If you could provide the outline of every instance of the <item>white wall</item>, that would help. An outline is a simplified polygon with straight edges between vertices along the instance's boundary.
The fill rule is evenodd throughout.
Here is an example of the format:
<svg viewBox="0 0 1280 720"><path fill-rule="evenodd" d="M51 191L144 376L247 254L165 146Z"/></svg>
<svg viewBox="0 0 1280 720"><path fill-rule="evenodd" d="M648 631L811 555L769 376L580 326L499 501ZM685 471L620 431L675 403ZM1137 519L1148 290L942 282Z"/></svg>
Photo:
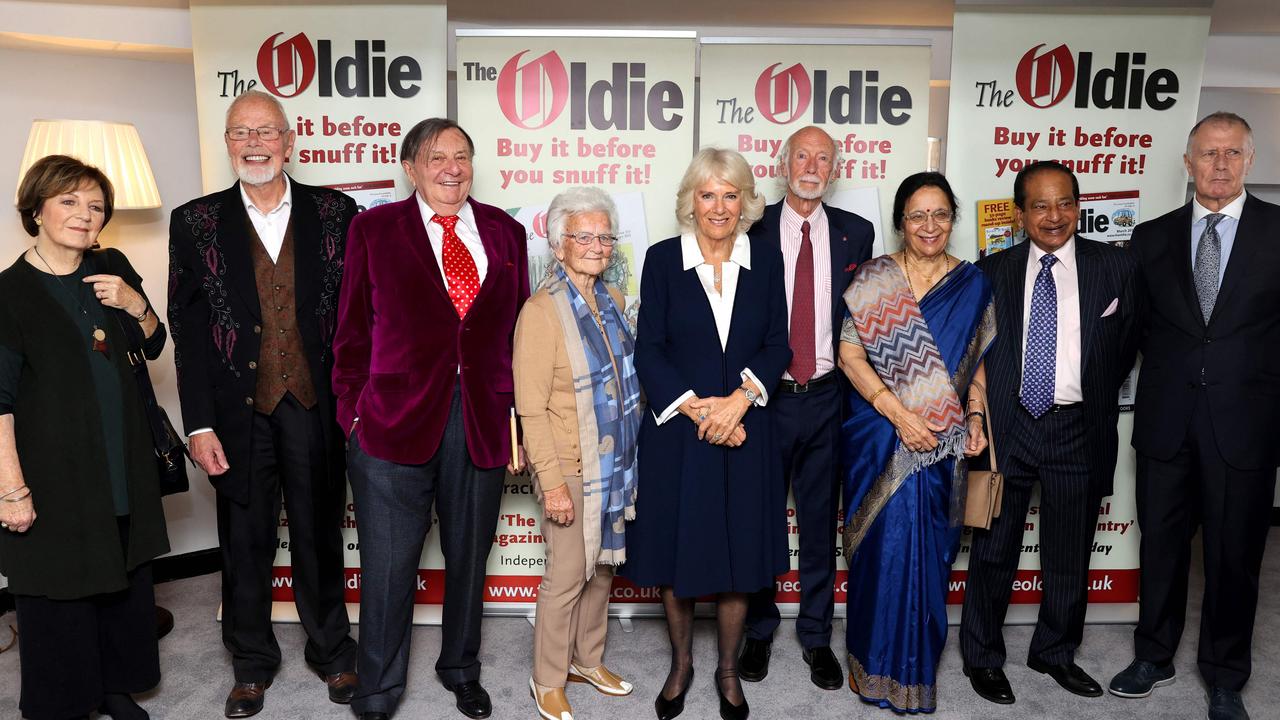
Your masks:
<svg viewBox="0 0 1280 720"><path fill-rule="evenodd" d="M33 118L97 119L131 122L136 124L153 168L164 206L156 210L123 210L116 213L100 239L104 245L122 249L144 280L144 289L162 318L166 307L168 217L171 209L201 194L192 68L189 64L139 61L0 48L0 63L5 79L0 89L0 179L0 198L12 209L18 180L16 175ZM218 546L212 492L202 473L191 468L192 491L164 500L173 553L184 553ZM32 242L22 228L17 213L11 209L0 214L0 267L8 267ZM170 346L149 368L158 396L175 422L180 418Z"/></svg>

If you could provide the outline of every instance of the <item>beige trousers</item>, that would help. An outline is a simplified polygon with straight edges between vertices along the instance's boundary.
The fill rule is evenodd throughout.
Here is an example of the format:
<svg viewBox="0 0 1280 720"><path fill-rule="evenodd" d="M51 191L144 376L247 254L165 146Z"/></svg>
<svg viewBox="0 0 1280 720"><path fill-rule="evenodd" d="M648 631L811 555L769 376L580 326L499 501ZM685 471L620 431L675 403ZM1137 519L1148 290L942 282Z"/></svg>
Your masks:
<svg viewBox="0 0 1280 720"><path fill-rule="evenodd" d="M542 522L546 559L545 570L536 604L533 679L539 685L552 688L564 687L571 662L582 668L591 668L601 665L606 639L609 596L615 569L610 565L597 565L595 574L589 581L585 579L585 547L582 522L599 522L599 518L582 518L583 495L581 477L565 476L576 516L572 524L565 527L544 518Z"/></svg>

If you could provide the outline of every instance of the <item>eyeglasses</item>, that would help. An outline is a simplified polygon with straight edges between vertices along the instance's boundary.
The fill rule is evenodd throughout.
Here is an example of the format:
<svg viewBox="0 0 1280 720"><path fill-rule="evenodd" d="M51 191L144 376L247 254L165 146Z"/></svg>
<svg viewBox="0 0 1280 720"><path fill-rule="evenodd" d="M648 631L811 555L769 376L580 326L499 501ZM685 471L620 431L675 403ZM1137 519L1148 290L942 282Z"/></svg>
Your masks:
<svg viewBox="0 0 1280 720"><path fill-rule="evenodd" d="M927 224L928 219L932 218L938 225L947 225L951 224L954 218L954 214L950 211L946 210L936 210L931 213L927 213L923 211L917 211L903 216L903 219L908 223L914 226L922 226Z"/></svg>
<svg viewBox="0 0 1280 720"><path fill-rule="evenodd" d="M237 126L226 129L225 134L227 138L236 141L244 141L249 138L250 134L256 133L260 140L265 141L273 141L279 138L288 129L283 129L267 126L256 128L250 128L241 126Z"/></svg>
<svg viewBox="0 0 1280 720"><path fill-rule="evenodd" d="M583 232L579 233L564 233L563 237L572 239L577 243L584 246L589 245L597 238L604 247L611 247L616 243L618 239L616 235L606 234L599 234L599 235Z"/></svg>

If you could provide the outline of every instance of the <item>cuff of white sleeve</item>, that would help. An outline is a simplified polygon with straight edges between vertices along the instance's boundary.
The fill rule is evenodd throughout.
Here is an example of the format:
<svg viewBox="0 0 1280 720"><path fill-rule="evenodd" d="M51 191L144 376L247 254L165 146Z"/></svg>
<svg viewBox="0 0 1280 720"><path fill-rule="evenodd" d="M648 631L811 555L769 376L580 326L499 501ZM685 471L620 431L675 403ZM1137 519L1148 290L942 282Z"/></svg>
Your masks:
<svg viewBox="0 0 1280 720"><path fill-rule="evenodd" d="M744 381L749 380L759 389L759 395L754 404L760 407L766 406L768 401L768 392L765 386L755 375L750 368L744 368L740 375Z"/></svg>
<svg viewBox="0 0 1280 720"><path fill-rule="evenodd" d="M209 427L204 427L192 431L188 434L188 438L192 437L196 435L211 432L213 432L213 428Z"/></svg>
<svg viewBox="0 0 1280 720"><path fill-rule="evenodd" d="M679 407L683 402L696 395L692 390L688 390L680 396L660 414L654 411L655 420L658 425L662 425L678 413Z"/></svg>

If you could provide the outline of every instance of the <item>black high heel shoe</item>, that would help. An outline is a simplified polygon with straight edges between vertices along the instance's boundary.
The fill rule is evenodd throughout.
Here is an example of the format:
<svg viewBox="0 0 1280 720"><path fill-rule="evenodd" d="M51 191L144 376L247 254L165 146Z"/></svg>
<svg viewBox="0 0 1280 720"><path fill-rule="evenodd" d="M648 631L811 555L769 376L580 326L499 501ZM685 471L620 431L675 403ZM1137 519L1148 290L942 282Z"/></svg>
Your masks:
<svg viewBox="0 0 1280 720"><path fill-rule="evenodd" d="M719 700L719 712L722 720L746 720L749 715L749 706L745 698L745 694L741 705L735 705L729 702L720 687L720 680L723 678L738 677L738 669L718 669L715 674L715 681L717 693Z"/></svg>
<svg viewBox="0 0 1280 720"><path fill-rule="evenodd" d="M677 696L671 699L665 698L661 690L655 701L655 709L658 720L672 720L683 712L687 693L692 684L694 673L691 667L685 687Z"/></svg>

